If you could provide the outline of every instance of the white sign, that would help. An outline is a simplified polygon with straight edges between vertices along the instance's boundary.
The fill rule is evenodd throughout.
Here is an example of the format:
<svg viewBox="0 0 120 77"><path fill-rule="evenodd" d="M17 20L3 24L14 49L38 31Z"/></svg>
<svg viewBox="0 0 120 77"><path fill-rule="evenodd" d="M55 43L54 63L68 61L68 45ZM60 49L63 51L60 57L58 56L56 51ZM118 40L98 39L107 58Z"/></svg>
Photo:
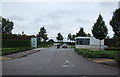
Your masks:
<svg viewBox="0 0 120 77"><path fill-rule="evenodd" d="M37 38L31 38L31 47L37 47Z"/></svg>

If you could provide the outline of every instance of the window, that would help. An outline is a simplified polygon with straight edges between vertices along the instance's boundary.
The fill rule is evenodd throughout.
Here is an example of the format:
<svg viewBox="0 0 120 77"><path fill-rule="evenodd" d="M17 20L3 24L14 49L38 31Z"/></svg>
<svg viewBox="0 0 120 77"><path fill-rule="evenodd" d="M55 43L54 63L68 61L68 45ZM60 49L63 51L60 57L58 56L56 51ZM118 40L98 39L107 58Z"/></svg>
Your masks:
<svg viewBox="0 0 120 77"><path fill-rule="evenodd" d="M76 44L79 45L90 45L90 39L83 39L85 38L81 39L83 38L80 38L76 39Z"/></svg>

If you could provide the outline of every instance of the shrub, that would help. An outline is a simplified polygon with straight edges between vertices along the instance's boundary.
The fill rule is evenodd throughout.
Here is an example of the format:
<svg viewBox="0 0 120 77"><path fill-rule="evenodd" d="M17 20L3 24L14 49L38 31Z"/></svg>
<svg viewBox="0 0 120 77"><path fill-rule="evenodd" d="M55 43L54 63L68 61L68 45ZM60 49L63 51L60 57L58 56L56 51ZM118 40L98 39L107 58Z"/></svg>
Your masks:
<svg viewBox="0 0 120 77"><path fill-rule="evenodd" d="M49 42L44 42L38 41L38 45L37 43L38 47L50 47L50 45L53 45Z"/></svg>
<svg viewBox="0 0 120 77"><path fill-rule="evenodd" d="M8 48L21 47L30 47L31 45L31 41L29 40L18 40L6 39L7 40L2 40L2 47L4 48Z"/></svg>
<svg viewBox="0 0 120 77"><path fill-rule="evenodd" d="M84 57L93 58L113 58L111 59L115 58L115 54L118 53L120 53L119 51L94 51L86 49L82 49L76 48L75 51L80 54L84 56Z"/></svg>
<svg viewBox="0 0 120 77"><path fill-rule="evenodd" d="M115 56L116 54L115 59L117 61L119 68L120 66L120 53L116 53Z"/></svg>
<svg viewBox="0 0 120 77"><path fill-rule="evenodd" d="M108 47L110 48L105 48L105 50L115 51L114 50L120 51L120 47Z"/></svg>
<svg viewBox="0 0 120 77"><path fill-rule="evenodd" d="M19 35L11 34L3 34L2 37L2 47L4 48L8 48L21 47L31 47L31 42L30 37L26 36Z"/></svg>

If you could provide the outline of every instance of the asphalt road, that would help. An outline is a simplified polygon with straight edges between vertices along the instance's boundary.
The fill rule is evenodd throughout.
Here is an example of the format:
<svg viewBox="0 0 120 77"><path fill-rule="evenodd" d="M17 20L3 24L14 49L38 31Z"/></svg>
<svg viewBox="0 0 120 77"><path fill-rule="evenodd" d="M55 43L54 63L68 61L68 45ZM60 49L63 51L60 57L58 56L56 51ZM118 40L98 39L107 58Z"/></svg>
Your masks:
<svg viewBox="0 0 120 77"><path fill-rule="evenodd" d="M11 60L3 61L3 75L118 75L118 68L101 64L95 63L91 61L84 58L75 52L74 51L73 49L61 49L51 48L47 48L45 49L41 49L41 51L27 56L25 57L20 58Z"/></svg>

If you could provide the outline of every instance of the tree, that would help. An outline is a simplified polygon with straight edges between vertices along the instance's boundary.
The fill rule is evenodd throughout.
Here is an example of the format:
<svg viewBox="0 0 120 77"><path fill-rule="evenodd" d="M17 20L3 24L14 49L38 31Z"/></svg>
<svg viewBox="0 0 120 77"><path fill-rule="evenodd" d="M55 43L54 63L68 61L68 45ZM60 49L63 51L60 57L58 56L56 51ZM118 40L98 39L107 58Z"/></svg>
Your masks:
<svg viewBox="0 0 120 77"><path fill-rule="evenodd" d="M0 33L2 33L2 17L0 17Z"/></svg>
<svg viewBox="0 0 120 77"><path fill-rule="evenodd" d="M101 40L105 39L106 35L107 37L108 31L108 30L103 19L101 15L100 14L97 20L95 24L94 22L94 26L92 28L92 33L95 38L100 40L100 51L101 49Z"/></svg>
<svg viewBox="0 0 120 77"><path fill-rule="evenodd" d="M47 39L48 40L47 34L46 34L42 37L44 41L45 43Z"/></svg>
<svg viewBox="0 0 120 77"><path fill-rule="evenodd" d="M43 39L45 43L47 39L48 41L48 39L46 32L46 28L45 30L44 26L40 28L40 32L38 32L37 37L37 39L40 41Z"/></svg>
<svg viewBox="0 0 120 77"><path fill-rule="evenodd" d="M70 40L75 41L75 39L76 35L72 35Z"/></svg>
<svg viewBox="0 0 120 77"><path fill-rule="evenodd" d="M64 38L63 37L61 34L62 33L58 33L56 39L60 42L62 42Z"/></svg>
<svg viewBox="0 0 120 77"><path fill-rule="evenodd" d="M47 42L54 43L54 41L55 40L51 39Z"/></svg>
<svg viewBox="0 0 120 77"><path fill-rule="evenodd" d="M2 33L4 33L11 34L12 32L12 31L14 24L11 20L10 22L9 19L2 18L2 22L1 20L2 26Z"/></svg>
<svg viewBox="0 0 120 77"><path fill-rule="evenodd" d="M85 32L84 33L84 28L81 27L79 32L77 34L76 32L76 37L81 36L85 36L86 37L87 36Z"/></svg>
<svg viewBox="0 0 120 77"><path fill-rule="evenodd" d="M89 33L88 32L87 37L91 37L91 34Z"/></svg>
<svg viewBox="0 0 120 77"><path fill-rule="evenodd" d="M112 38L118 38L117 35L114 34Z"/></svg>
<svg viewBox="0 0 120 77"><path fill-rule="evenodd" d="M120 8L118 9L116 9L116 10L113 14L112 18L110 22L110 24L112 27L115 34L115 36L119 37L120 39Z"/></svg>
<svg viewBox="0 0 120 77"><path fill-rule="evenodd" d="M67 39L71 41L71 36L72 36L70 32L68 35L68 38Z"/></svg>
<svg viewBox="0 0 120 77"><path fill-rule="evenodd" d="M109 39L111 37L107 36L106 38Z"/></svg>

